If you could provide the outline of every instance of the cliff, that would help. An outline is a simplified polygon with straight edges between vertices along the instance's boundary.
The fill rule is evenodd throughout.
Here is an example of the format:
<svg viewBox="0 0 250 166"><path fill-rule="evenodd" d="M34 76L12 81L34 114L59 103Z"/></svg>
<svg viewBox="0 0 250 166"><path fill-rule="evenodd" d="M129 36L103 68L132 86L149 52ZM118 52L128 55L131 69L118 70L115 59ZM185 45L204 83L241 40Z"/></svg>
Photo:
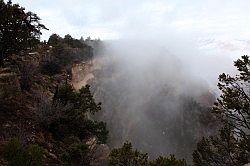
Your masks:
<svg viewBox="0 0 250 166"><path fill-rule="evenodd" d="M3 159L4 147L10 139L17 138L21 143L25 147L32 144L37 144L46 150L44 161L47 165L62 165L62 155L68 146L65 146L64 140L56 139L52 132L49 128L45 128L41 125L41 121L47 118L55 118L53 114L47 117L40 111L49 111L52 107L52 101L59 86L64 85L68 82L74 85L75 89L79 89L83 86L85 86L88 80L93 76L91 73L92 67L91 58L84 58L85 60L81 59L81 56L85 57L89 56L84 53L85 48L89 50L88 46L82 49L68 48L70 47L64 48L71 57L76 59L71 59L70 63L62 65L60 70L55 73L54 66L52 68L48 68L48 63L56 64L61 63L55 60L55 58L58 54L55 55L55 48L45 45L32 52L26 51L17 55L12 55L4 63L4 67L0 67L0 146L0 160L0 165L4 165L6 164ZM96 137L92 134L87 134L85 138L80 141L89 146L88 155L91 159L89 161L90 165L96 166L105 164L109 153L109 147L104 144L99 144ZM95 131L91 127L87 130Z"/></svg>

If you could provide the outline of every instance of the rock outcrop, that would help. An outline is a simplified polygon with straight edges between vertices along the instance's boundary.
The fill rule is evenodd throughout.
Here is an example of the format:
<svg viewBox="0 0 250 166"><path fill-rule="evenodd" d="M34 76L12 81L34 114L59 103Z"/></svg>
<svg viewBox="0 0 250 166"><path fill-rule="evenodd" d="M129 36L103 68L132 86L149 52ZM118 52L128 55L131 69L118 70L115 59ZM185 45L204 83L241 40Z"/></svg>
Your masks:
<svg viewBox="0 0 250 166"><path fill-rule="evenodd" d="M80 89L81 87L86 85L88 81L89 80L93 78L95 76L92 74L92 70L93 64L92 66L92 61L87 61L89 62L83 62L76 64L75 63L72 67L72 79L71 81L75 89Z"/></svg>

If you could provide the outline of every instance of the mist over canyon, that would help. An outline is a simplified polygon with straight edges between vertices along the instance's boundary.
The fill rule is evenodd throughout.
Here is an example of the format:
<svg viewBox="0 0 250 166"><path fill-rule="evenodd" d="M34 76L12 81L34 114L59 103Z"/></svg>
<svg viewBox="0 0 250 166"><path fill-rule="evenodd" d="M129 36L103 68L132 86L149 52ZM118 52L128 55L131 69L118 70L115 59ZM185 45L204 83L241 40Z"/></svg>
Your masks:
<svg viewBox="0 0 250 166"><path fill-rule="evenodd" d="M126 141L130 141L139 149L148 152L151 158L153 158L159 155L174 154L178 157L190 160L192 152L201 137L216 133L218 127L218 123L210 112L211 108L217 97L216 84L213 85L218 76L214 68L224 68L217 65L210 71L203 66L208 66L211 60L198 57L198 55L196 60L193 55L186 54L186 57L168 50L168 48L158 41L142 40L132 40L128 39L124 40L104 41L102 49L98 50L93 61L92 72L94 78L88 81L92 88L92 91L96 100L102 102L102 111L93 118L107 122L109 133L108 145L113 148L119 146ZM205 79L204 75L214 76L214 80ZM199 65L203 67L198 72Z"/></svg>

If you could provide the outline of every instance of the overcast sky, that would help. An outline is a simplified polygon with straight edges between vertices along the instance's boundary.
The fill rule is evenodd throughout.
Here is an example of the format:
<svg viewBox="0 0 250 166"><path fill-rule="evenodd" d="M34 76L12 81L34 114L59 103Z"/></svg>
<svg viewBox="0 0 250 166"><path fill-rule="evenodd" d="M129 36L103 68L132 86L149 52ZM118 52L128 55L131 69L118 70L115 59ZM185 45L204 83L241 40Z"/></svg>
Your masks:
<svg viewBox="0 0 250 166"><path fill-rule="evenodd" d="M28 10L36 13L41 17L42 21L50 30L43 33L42 39L47 39L50 34L56 33L62 36L69 34L76 38L91 36L92 38L111 39L123 38L132 36L147 37L172 38L177 41L184 39L191 41L203 49L209 49L214 48L234 54L248 54L250 45L250 0L52 0L13 0L13 2L18 3L23 6Z"/></svg>

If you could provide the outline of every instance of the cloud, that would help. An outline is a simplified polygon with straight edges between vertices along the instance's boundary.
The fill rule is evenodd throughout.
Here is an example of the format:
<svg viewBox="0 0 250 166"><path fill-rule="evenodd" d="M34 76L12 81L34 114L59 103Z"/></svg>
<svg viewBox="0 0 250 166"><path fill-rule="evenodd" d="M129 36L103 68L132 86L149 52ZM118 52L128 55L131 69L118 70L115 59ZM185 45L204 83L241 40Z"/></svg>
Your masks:
<svg viewBox="0 0 250 166"><path fill-rule="evenodd" d="M56 0L52 1L46 0L38 0L34 1L26 0L12 0L17 3L38 14L42 18L42 22L51 30L48 32L44 32L43 39L47 39L51 33L57 33L62 36L66 34L70 34L74 37L78 38L81 36L85 37L90 36L94 38L108 39L132 37L137 36L146 38L173 38L173 40L188 40L194 42L194 45L203 46L198 49L205 49L210 48L211 44L205 47L205 42L200 44L200 41L211 40L216 40L217 46L212 48L221 51L222 49L232 51L233 54L240 50L246 54L249 51L246 46L242 46L233 44L240 40L249 40L250 36L250 10L247 9L250 5L250 1L240 0L234 0L230 1L226 0L192 0L188 1L178 0L104 0Z"/></svg>

